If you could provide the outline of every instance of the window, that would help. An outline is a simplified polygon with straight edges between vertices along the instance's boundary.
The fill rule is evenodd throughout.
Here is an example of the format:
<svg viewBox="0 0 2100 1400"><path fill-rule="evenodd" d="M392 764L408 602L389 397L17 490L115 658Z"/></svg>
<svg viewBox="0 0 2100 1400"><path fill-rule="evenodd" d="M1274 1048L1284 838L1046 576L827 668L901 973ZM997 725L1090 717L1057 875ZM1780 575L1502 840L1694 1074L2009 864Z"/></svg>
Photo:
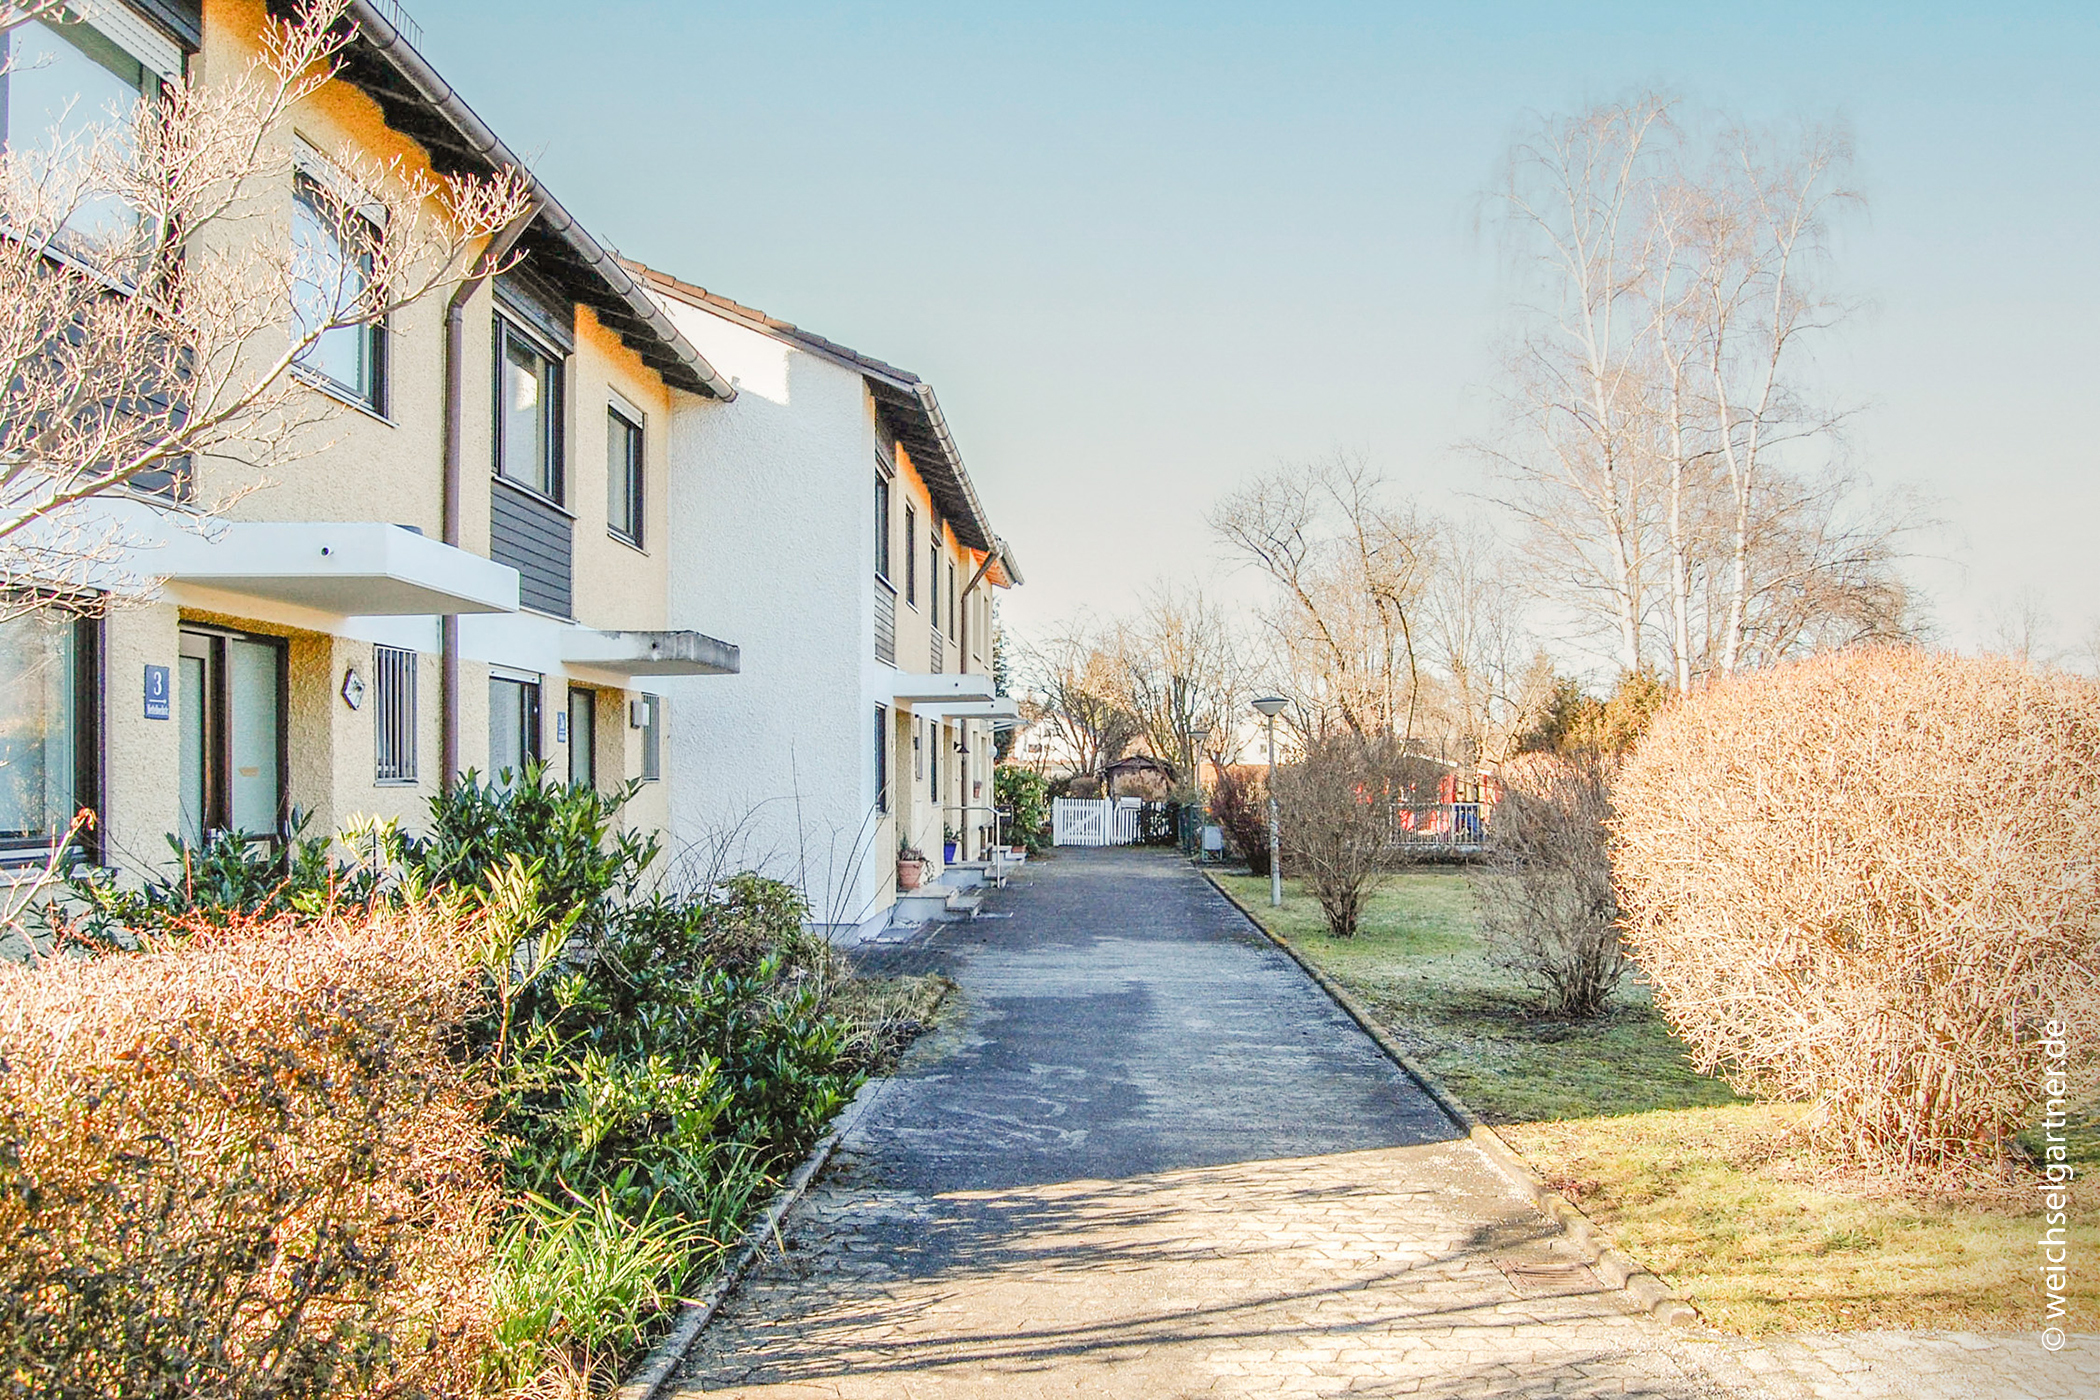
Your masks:
<svg viewBox="0 0 2100 1400"><path fill-rule="evenodd" d="M917 519L915 507L907 502L904 512L904 548L906 556L905 597L907 603L916 607L918 570L916 549Z"/></svg>
<svg viewBox="0 0 2100 1400"><path fill-rule="evenodd" d="M0 623L0 859L21 856L43 859L81 807L98 807L97 760L98 687L94 624L56 609L45 609Z"/></svg>
<svg viewBox="0 0 2100 1400"><path fill-rule="evenodd" d="M877 705L874 709L875 810L879 813L887 813L890 809L888 712L885 706Z"/></svg>
<svg viewBox="0 0 2100 1400"><path fill-rule="evenodd" d="M416 713L417 656L415 651L377 645L374 650L374 680L375 782L384 785L413 785L417 778Z"/></svg>
<svg viewBox="0 0 2100 1400"><path fill-rule="evenodd" d="M890 574L891 552L891 486L888 478L878 473L875 483L875 571L878 577L887 580Z"/></svg>
<svg viewBox="0 0 2100 1400"><path fill-rule="evenodd" d="M569 782L572 787L596 789L596 693L590 690L571 687L568 692L568 738Z"/></svg>
<svg viewBox="0 0 2100 1400"><path fill-rule="evenodd" d="M199 846L212 832L229 831L251 838L276 836L285 818L285 649L279 639L185 628L181 633L175 698L180 744L178 775L182 837Z"/></svg>
<svg viewBox="0 0 2100 1400"><path fill-rule="evenodd" d="M296 176L293 233L293 321L296 335L320 334L296 361L301 369L344 395L384 414L386 336L383 322L332 324L350 317L367 294L379 231L311 173L302 169Z"/></svg>
<svg viewBox="0 0 2100 1400"><path fill-rule="evenodd" d="M956 579L956 569L953 561L949 561L946 568L947 578L947 631L950 639L955 640L958 636L958 605Z"/></svg>
<svg viewBox="0 0 2100 1400"><path fill-rule="evenodd" d="M945 751L945 725L935 720L930 726L930 744L932 749L929 766L929 798L936 806L941 801L941 777Z"/></svg>
<svg viewBox="0 0 2100 1400"><path fill-rule="evenodd" d="M924 722L915 716L912 725L913 778L917 780L925 777L924 762L924 746L923 742Z"/></svg>
<svg viewBox="0 0 2100 1400"><path fill-rule="evenodd" d="M663 709L661 697L649 693L633 701L630 714L633 726L641 730L642 748L640 777L647 781L660 781L662 774L662 723Z"/></svg>
<svg viewBox="0 0 2100 1400"><path fill-rule="evenodd" d="M643 431L638 415L631 416L619 406L610 406L608 412L607 478L608 482L607 526L613 535L639 548L644 543L644 469Z"/></svg>
<svg viewBox="0 0 2100 1400"><path fill-rule="evenodd" d="M74 159L98 129L124 140L130 115L143 94L157 86L143 63L101 33L76 21L58 25L31 20L0 37L0 52L5 52L7 72L0 79L0 139L14 158L25 161L27 176L34 181L55 164L53 157ZM137 231L138 212L115 195L90 195L66 219L65 228L75 245L128 238Z"/></svg>
<svg viewBox="0 0 2100 1400"><path fill-rule="evenodd" d="M939 626L939 601L942 531L938 520L929 517L929 530L928 571L927 584L927 604L933 630L937 633Z"/></svg>
<svg viewBox="0 0 2100 1400"><path fill-rule="evenodd" d="M523 780L528 767L540 758L540 684L536 681L492 675L489 684L489 770L494 783L507 791Z"/></svg>
<svg viewBox="0 0 2100 1400"><path fill-rule="evenodd" d="M503 317L496 318L497 355L496 359L495 470L498 477L558 503L562 500L562 365L559 357L544 348Z"/></svg>

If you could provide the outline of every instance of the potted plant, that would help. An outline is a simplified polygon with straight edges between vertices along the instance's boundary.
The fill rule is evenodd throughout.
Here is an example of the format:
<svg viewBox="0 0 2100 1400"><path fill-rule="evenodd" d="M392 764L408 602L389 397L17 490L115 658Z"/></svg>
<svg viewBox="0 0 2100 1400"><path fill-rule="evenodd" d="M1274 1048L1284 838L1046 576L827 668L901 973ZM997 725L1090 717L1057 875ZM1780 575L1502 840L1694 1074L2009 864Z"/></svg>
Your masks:
<svg viewBox="0 0 2100 1400"><path fill-rule="evenodd" d="M958 833L952 828L944 824L944 863L952 864L956 861L960 838Z"/></svg>
<svg viewBox="0 0 2100 1400"><path fill-rule="evenodd" d="M898 853L898 886L900 890L908 892L918 889L925 879L926 858L923 852L906 842L900 842Z"/></svg>

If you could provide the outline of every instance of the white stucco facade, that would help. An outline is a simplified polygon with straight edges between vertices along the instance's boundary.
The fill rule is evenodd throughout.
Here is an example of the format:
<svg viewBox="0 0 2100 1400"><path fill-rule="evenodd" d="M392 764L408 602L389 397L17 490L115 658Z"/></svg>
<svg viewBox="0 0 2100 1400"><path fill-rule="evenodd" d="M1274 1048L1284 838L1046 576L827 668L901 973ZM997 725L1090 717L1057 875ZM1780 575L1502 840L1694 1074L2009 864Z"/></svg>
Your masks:
<svg viewBox="0 0 2100 1400"><path fill-rule="evenodd" d="M817 922L841 938L886 924L896 897L899 841L924 849L939 869L944 829L969 825L955 807L973 797L990 809L991 721L960 713L991 695L988 640L953 624L975 605L965 593L984 552L973 554L944 525L907 453L887 445L884 414L861 367L828 342L816 349L743 318L651 288L683 336L738 390L733 403L684 398L672 414L669 450L669 627L705 626L741 644L740 674L693 682L667 681L666 761L679 778L670 790L669 873L674 880L751 867L800 885ZM878 580L875 481L880 472L894 479L892 582ZM878 605L885 590L894 598L894 665L878 658ZM878 788L878 712L889 782ZM981 843L972 832L959 855L975 856ZM954 625L953 643L933 636Z"/></svg>

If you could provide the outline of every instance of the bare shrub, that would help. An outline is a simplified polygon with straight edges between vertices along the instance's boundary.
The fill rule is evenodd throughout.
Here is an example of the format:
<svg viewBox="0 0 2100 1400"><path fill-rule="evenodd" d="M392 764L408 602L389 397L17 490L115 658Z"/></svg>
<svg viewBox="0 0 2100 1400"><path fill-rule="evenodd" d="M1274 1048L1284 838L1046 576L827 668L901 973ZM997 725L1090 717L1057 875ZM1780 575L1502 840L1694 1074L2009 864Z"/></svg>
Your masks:
<svg viewBox="0 0 2100 1400"><path fill-rule="evenodd" d="M1266 877L1270 872L1270 855L1268 841L1268 813L1266 783L1259 770L1247 765L1227 765L1219 768L1209 802L1210 815L1219 824L1231 845L1247 862L1253 875Z"/></svg>
<svg viewBox="0 0 2100 1400"><path fill-rule="evenodd" d="M469 1394L488 1335L486 1284L492 1186L484 1163L481 1101L457 1044L475 989L446 918L429 906L300 922L243 920L133 952L0 968L0 1368L11 1392L50 1397L156 1396L271 1397Z"/></svg>
<svg viewBox="0 0 2100 1400"><path fill-rule="evenodd" d="M1705 1069L1721 1069L1740 1090L1815 1105L1824 1140L1848 1162L1925 1181L1996 1170L2041 1095L2039 1045L2048 1020L2088 1026L2100 996L2100 686L2061 674L2035 675L2010 662L1890 649L1827 655L1719 686L1661 716L1627 764L1617 790L1618 872L1630 951L1655 984L1660 1007ZM2093 1087L2093 1041L2085 1037L2073 1087Z"/></svg>
<svg viewBox="0 0 2100 1400"><path fill-rule="evenodd" d="M1347 733L1315 741L1300 760L1278 770L1275 786L1282 818L1282 841L1288 869L1299 877L1319 902L1330 932L1339 937L1355 936L1367 898L1390 872L1395 857L1396 810L1427 785L1432 790L1440 768L1426 760L1405 754L1396 740L1360 738Z"/></svg>
<svg viewBox="0 0 2100 1400"><path fill-rule="evenodd" d="M1600 1015L1625 971L1608 843L1612 762L1593 754L1558 755L1536 754L1517 759L1501 768L1502 796L1495 808L1488 839L1486 866L1474 881L1489 958L1539 992L1546 1015L1579 1019Z"/></svg>

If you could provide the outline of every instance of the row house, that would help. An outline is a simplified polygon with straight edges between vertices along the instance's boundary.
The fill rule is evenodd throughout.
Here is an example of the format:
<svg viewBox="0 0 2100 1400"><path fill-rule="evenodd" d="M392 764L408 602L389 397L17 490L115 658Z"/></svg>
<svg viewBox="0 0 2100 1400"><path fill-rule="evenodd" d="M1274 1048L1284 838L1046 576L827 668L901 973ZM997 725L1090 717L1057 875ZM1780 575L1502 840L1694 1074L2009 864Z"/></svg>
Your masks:
<svg viewBox="0 0 2100 1400"><path fill-rule="evenodd" d="M301 812L322 832L365 814L419 826L431 795L462 771L493 775L540 759L556 778L608 789L642 779L624 820L667 833L673 876L690 875L740 822L742 862L798 880L828 925L863 928L890 918L899 841L974 861L992 837L989 726L1004 714L989 685L990 590L1018 580L971 487L930 389L914 377L617 258L540 186L532 216L504 233L515 267L328 341L298 372L305 391L335 401L329 443L199 530L182 504L138 493L112 504L162 587L154 600L72 620L54 609L0 627L0 855L34 860L79 806L97 811L96 856L133 874L165 864L169 833L194 843L225 829L269 840ZM353 148L445 174L525 166L425 61L396 8L356 0L357 36L336 77L305 101L284 139L317 151ZM35 26L36 40L99 83L112 70L141 92L181 70L206 81L247 64L269 13L258 0L97 0L81 25ZM198 462L195 500L217 499L214 463ZM302 186L289 175L281 196L294 217Z"/></svg>
<svg viewBox="0 0 2100 1400"><path fill-rule="evenodd" d="M906 918L938 912L978 876L1000 834L992 794L994 728L1015 721L1014 702L993 692L994 592L1021 582L1011 549L993 532L931 387L915 375L658 270L630 265L677 327L736 387L734 404L686 398L672 412L672 622L707 619L754 643L739 674L702 688L678 681L670 752L689 779L672 790L671 828L680 850L708 864L768 868L796 880L834 936L850 937L896 918L899 848L922 851L934 872L926 893L904 901Z"/></svg>

